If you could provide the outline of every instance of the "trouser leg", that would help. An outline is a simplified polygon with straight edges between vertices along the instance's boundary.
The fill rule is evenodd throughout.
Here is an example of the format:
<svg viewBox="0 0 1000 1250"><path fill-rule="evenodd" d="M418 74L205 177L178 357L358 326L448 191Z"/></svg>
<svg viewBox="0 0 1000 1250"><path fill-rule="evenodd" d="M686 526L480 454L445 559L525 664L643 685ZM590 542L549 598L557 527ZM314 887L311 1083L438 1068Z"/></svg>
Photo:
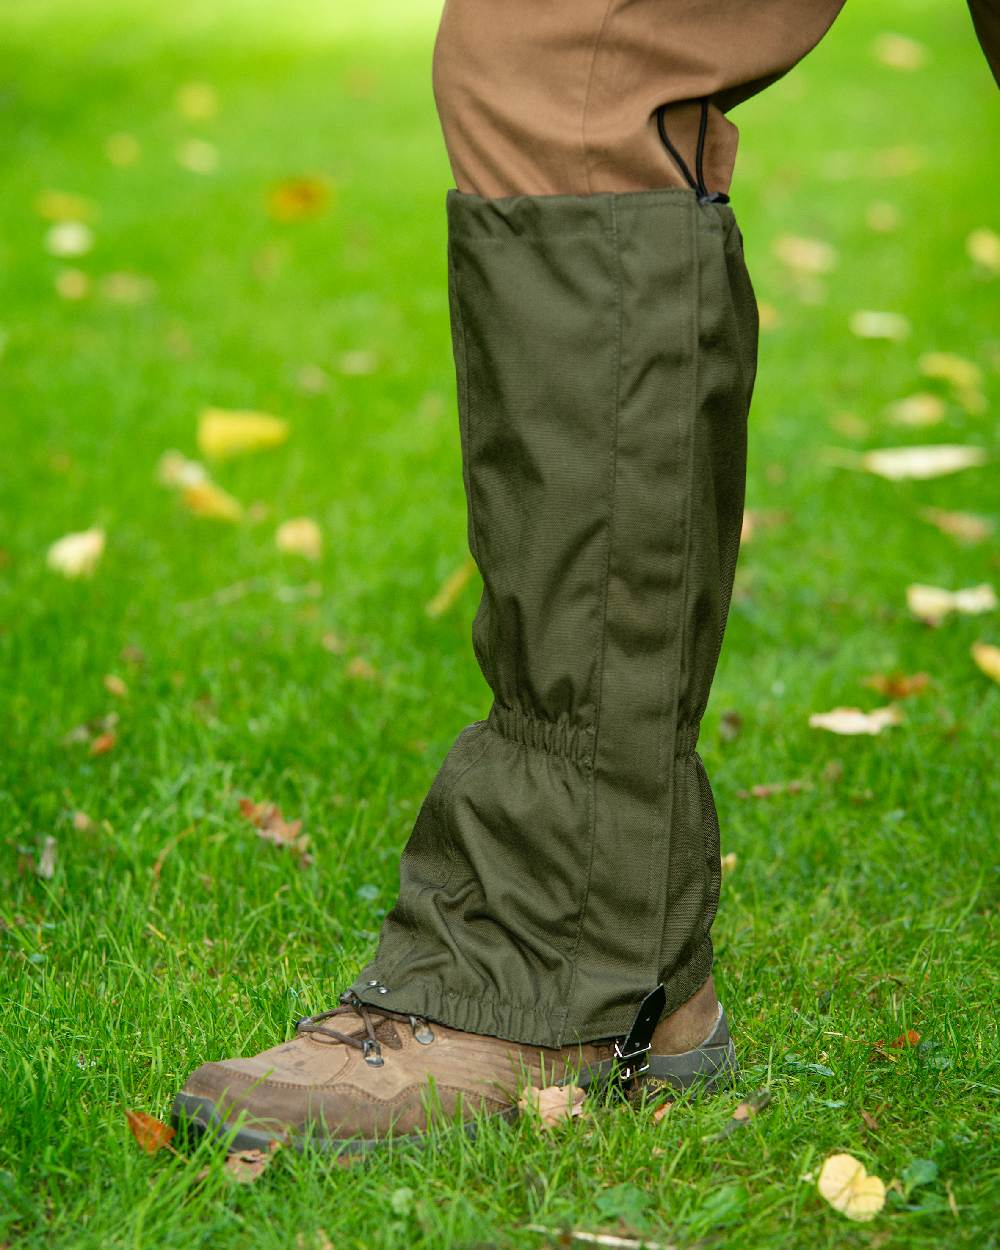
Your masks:
<svg viewBox="0 0 1000 1250"><path fill-rule="evenodd" d="M449 198L449 278L470 540L485 586L473 633L477 657L495 698L488 716L461 734L429 792L403 857L399 900L385 921L377 954L353 987L365 1000L468 1030L548 1046L624 1033L648 990L663 982L668 1012L683 1004L708 978L719 883L719 836L712 792L695 748L724 629L738 545L745 473L745 425L756 361L756 309L733 212L688 190L657 136L653 114L666 102L672 139L693 168L700 95L744 92L806 50L804 11L817 38L838 5L797 7L799 41L779 53L706 64L718 41L718 7L703 6L704 31L657 25L654 4L450 0L439 39L436 78L439 105L459 187ZM728 186L736 137L716 101L709 110L703 179L716 191ZM634 21L643 12L650 23L642 43Z"/></svg>

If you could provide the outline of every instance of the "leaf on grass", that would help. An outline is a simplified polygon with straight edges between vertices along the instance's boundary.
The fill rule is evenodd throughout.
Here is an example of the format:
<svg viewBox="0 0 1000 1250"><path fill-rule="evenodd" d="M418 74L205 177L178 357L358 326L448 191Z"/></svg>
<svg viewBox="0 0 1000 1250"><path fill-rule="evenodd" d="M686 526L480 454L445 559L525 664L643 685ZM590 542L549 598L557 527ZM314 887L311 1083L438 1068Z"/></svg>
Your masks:
<svg viewBox="0 0 1000 1250"><path fill-rule="evenodd" d="M146 1113L126 1109L125 1114L129 1128L140 1147L148 1154L153 1155L168 1145L175 1134L175 1129Z"/></svg>
<svg viewBox="0 0 1000 1250"><path fill-rule="evenodd" d="M84 271L74 268L60 269L55 280L55 289L60 298L71 301L77 301L85 298L90 294L92 287L90 278Z"/></svg>
<svg viewBox="0 0 1000 1250"><path fill-rule="evenodd" d="M113 732L109 731L98 735L93 738L90 743L90 755L95 756L104 755L113 750L117 742L117 735Z"/></svg>
<svg viewBox="0 0 1000 1250"><path fill-rule="evenodd" d="M342 354L337 365L341 373L348 376L361 376L368 375L374 372L378 365L378 357L375 352L367 349L355 349Z"/></svg>
<svg viewBox="0 0 1000 1250"><path fill-rule="evenodd" d="M982 448L970 445L939 444L932 445L870 450L858 457L858 467L890 480L903 480L907 479L926 480L982 465L987 461L987 452Z"/></svg>
<svg viewBox="0 0 1000 1250"><path fill-rule="evenodd" d="M731 1117L720 1131L704 1139L708 1141L722 1141L742 1127L758 1114L769 1106L772 1100L772 1094L770 1090L762 1088L754 1092L746 1099L740 1102L734 1110Z"/></svg>
<svg viewBox="0 0 1000 1250"><path fill-rule="evenodd" d="M208 407L200 413L197 435L198 446L202 453L211 459L222 459L275 447L285 442L289 434L289 426L286 420L261 412L246 410L230 410Z"/></svg>
<svg viewBox="0 0 1000 1250"><path fill-rule="evenodd" d="M187 121L207 121L214 117L218 110L218 98L215 90L210 84L195 81L184 84L177 91L175 102L178 111Z"/></svg>
<svg viewBox="0 0 1000 1250"><path fill-rule="evenodd" d="M1000 273L1000 235L988 228L980 228L970 233L966 241L966 247L969 257L977 264L993 273Z"/></svg>
<svg viewBox="0 0 1000 1250"><path fill-rule="evenodd" d="M106 536L102 528L95 527L90 529L65 535L50 546L47 553L47 561L48 567L68 578L91 576L104 552Z"/></svg>
<svg viewBox="0 0 1000 1250"><path fill-rule="evenodd" d="M876 37L872 46L872 51L876 60L887 67L904 71L914 71L923 67L927 60L927 50L922 44L907 36L892 32L885 32Z"/></svg>
<svg viewBox="0 0 1000 1250"><path fill-rule="evenodd" d="M180 489L207 481L207 472L201 463L187 458L180 451L168 450L160 458L157 468L157 476L160 483L171 488Z"/></svg>
<svg viewBox="0 0 1000 1250"><path fill-rule="evenodd" d="M81 810L77 810L72 813L72 824L75 831L83 833L89 833L94 832L97 828L96 822L85 812Z"/></svg>
<svg viewBox="0 0 1000 1250"><path fill-rule="evenodd" d="M113 302L128 305L138 305L148 301L156 294L156 283L151 279L130 271L119 271L108 274L101 282L100 289L103 296Z"/></svg>
<svg viewBox="0 0 1000 1250"><path fill-rule="evenodd" d="M952 591L942 588L920 584L911 584L906 589L907 607L916 618L929 624L938 625L948 614L976 615L994 610L999 602L991 584L983 583L976 586Z"/></svg>
<svg viewBox="0 0 1000 1250"><path fill-rule="evenodd" d="M901 341L911 333L911 325L907 318L901 314L889 311L867 310L859 310L851 315L848 326L854 335L861 338L895 341Z"/></svg>
<svg viewBox="0 0 1000 1250"><path fill-rule="evenodd" d="M284 222L303 220L321 215L329 205L331 194L329 182L322 178L310 176L300 176L284 179L270 188L267 195L267 210L272 219Z"/></svg>
<svg viewBox="0 0 1000 1250"><path fill-rule="evenodd" d="M832 270L837 262L837 254L832 245L820 240L789 235L777 237L773 245L774 255L795 273L812 275L826 273Z"/></svg>
<svg viewBox="0 0 1000 1250"><path fill-rule="evenodd" d="M191 172L204 175L212 173L217 169L219 160L217 147L205 140L193 138L187 140L178 146L175 153L177 161L181 166Z"/></svg>
<svg viewBox="0 0 1000 1250"><path fill-rule="evenodd" d="M607 1247L613 1250L678 1250L675 1245L653 1241L645 1238L640 1239L615 1234L590 1232L576 1229L554 1230L541 1225L530 1224L523 1227L527 1231L542 1234L553 1239L551 1245L563 1245L568 1241Z"/></svg>
<svg viewBox="0 0 1000 1250"><path fill-rule="evenodd" d="M876 201L869 205L866 214L866 222L870 230L880 233L889 233L898 228L900 217L898 209L892 204L885 201Z"/></svg>
<svg viewBox="0 0 1000 1250"><path fill-rule="evenodd" d="M96 214L96 204L91 200L78 194L54 190L42 191L35 199L35 211L43 218L53 222L79 222L92 220Z"/></svg>
<svg viewBox="0 0 1000 1250"><path fill-rule="evenodd" d="M787 782L769 783L761 783L736 792L739 799L765 799L784 794L798 794L812 789L812 784L807 780L792 780Z"/></svg>
<svg viewBox="0 0 1000 1250"><path fill-rule="evenodd" d="M313 561L319 560L322 553L322 535L319 525L311 518L301 517L287 520L280 525L275 534L275 542L278 549L283 552L302 556Z"/></svg>
<svg viewBox="0 0 1000 1250"><path fill-rule="evenodd" d="M921 1037L920 1033L913 1029L910 1029L897 1037L888 1044L889 1048L898 1050L915 1047L919 1044Z"/></svg>
<svg viewBox="0 0 1000 1250"><path fill-rule="evenodd" d="M312 862L309 836L301 832L302 820L286 821L278 805L271 803L256 803L246 797L239 799L239 809L241 814L254 825L260 838L273 844L292 851L297 854L304 865Z"/></svg>
<svg viewBox="0 0 1000 1250"><path fill-rule="evenodd" d="M743 514L740 540L742 545L752 540L761 529L777 527L786 522L788 517L788 513L778 510L764 510L746 509Z"/></svg>
<svg viewBox="0 0 1000 1250"><path fill-rule="evenodd" d="M873 1132L877 1132L879 1127L876 1117L865 1109L861 1109L860 1114L867 1128Z"/></svg>
<svg viewBox="0 0 1000 1250"><path fill-rule="evenodd" d="M885 1202L885 1185L881 1179L868 1173L863 1164L850 1154L840 1153L829 1156L824 1162L818 1178L817 1185L820 1195L836 1210L852 1220L862 1222L871 1221L882 1209Z"/></svg>
<svg viewBox="0 0 1000 1250"><path fill-rule="evenodd" d="M964 543L977 543L985 540L993 533L994 525L990 519L973 514L955 511L950 511L934 507L928 507L921 510L919 515L943 533Z"/></svg>
<svg viewBox="0 0 1000 1250"><path fill-rule="evenodd" d="M120 698L124 698L128 696L128 687L125 681L119 676L115 674L106 674L103 679L103 684L106 690L115 697Z"/></svg>
<svg viewBox="0 0 1000 1250"><path fill-rule="evenodd" d="M889 405L886 410L886 414L890 420L897 424L913 427L923 427L939 423L944 417L946 409L945 403L939 396L926 392L916 392Z"/></svg>
<svg viewBox="0 0 1000 1250"><path fill-rule="evenodd" d="M270 1143L270 1149L266 1151L250 1149L233 1152L227 1156L223 1171L235 1182L241 1184L249 1184L255 1182L271 1164L275 1154L280 1147L280 1143L276 1141Z"/></svg>
<svg viewBox="0 0 1000 1250"><path fill-rule="evenodd" d="M863 679L862 684L891 699L897 699L911 697L926 690L930 682L930 676L923 671L909 676L898 671L888 674L873 674Z"/></svg>
<svg viewBox="0 0 1000 1250"><path fill-rule="evenodd" d="M918 368L924 376L949 383L959 391L977 389L982 383L983 377L981 369L973 362L954 353L934 351L923 354L919 359Z"/></svg>
<svg viewBox="0 0 1000 1250"><path fill-rule="evenodd" d="M201 517L234 522L240 520L243 515L242 503L209 479L199 482L190 484L182 490L181 497L184 504L193 514Z"/></svg>
<svg viewBox="0 0 1000 1250"><path fill-rule="evenodd" d="M345 672L348 677L359 680L368 681L374 680L377 675L377 670L368 660L360 656L354 656L345 667Z"/></svg>
<svg viewBox="0 0 1000 1250"><path fill-rule="evenodd" d="M521 1114L536 1114L539 1118L541 1127L544 1131L565 1120L576 1118L584 1114L585 1091L572 1083L562 1086L540 1087L529 1086L517 1103Z"/></svg>
<svg viewBox="0 0 1000 1250"><path fill-rule="evenodd" d="M138 160L141 154L141 146L139 142L133 135L123 132L116 132L107 138L104 149L107 159L114 165L121 167L132 165Z"/></svg>
<svg viewBox="0 0 1000 1250"><path fill-rule="evenodd" d="M899 725L905 719L899 708L891 705L866 712L857 708L836 708L826 713L816 713L809 716L809 725L814 728L824 729L836 734L849 736L862 735L874 736L879 734L888 727Z"/></svg>
<svg viewBox="0 0 1000 1250"><path fill-rule="evenodd" d="M472 577L476 568L474 560L469 556L462 564L446 577L434 596L425 606L426 614L432 618L439 618L453 606Z"/></svg>
<svg viewBox="0 0 1000 1250"><path fill-rule="evenodd" d="M34 872L41 880L52 880L55 874L57 851L57 841L53 836L48 835L44 838L41 852Z"/></svg>
<svg viewBox="0 0 1000 1250"><path fill-rule="evenodd" d="M736 870L738 859L735 852L728 852L720 857L720 869L722 874L726 875Z"/></svg>
<svg viewBox="0 0 1000 1250"><path fill-rule="evenodd" d="M59 221L50 228L46 236L46 248L51 255L63 258L79 257L89 252L93 246L94 238L91 228L81 221Z"/></svg>
<svg viewBox="0 0 1000 1250"><path fill-rule="evenodd" d="M1000 647L980 641L972 643L971 652L972 658L981 671L996 682L1000 683Z"/></svg>

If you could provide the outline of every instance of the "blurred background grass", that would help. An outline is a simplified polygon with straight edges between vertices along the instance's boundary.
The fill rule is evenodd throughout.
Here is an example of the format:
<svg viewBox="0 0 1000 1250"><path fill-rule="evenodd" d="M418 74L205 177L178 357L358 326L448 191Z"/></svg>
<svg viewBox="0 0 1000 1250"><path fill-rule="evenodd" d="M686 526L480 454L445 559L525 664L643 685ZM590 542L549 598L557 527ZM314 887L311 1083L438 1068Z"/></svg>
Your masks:
<svg viewBox="0 0 1000 1250"><path fill-rule="evenodd" d="M428 83L436 4L194 3L28 0L0 5L0 649L3 721L0 934L0 1239L36 1244L274 1243L322 1228L340 1245L538 1245L525 1222L619 1228L604 1194L632 1184L652 1230L681 1241L721 1230L728 1245L981 1244L995 1217L995 900L997 692L968 657L973 639L1000 641L995 617L952 619L933 631L908 617L904 588L913 581L953 588L996 579L996 542L961 545L920 518L927 505L997 518L995 468L898 484L835 466L826 450L949 441L997 449L997 278L966 252L970 232L995 225L1000 170L994 88L961 4L853 5L801 68L735 114L744 142L733 197L767 324L751 425L750 508L765 520L742 553L736 603L702 746L721 808L724 851L737 853L718 922L719 975L750 1082L772 1084L778 1100L766 1120L724 1150L701 1141L732 1106L684 1108L665 1163L654 1125L611 1118L557 1148L524 1128L377 1164L363 1178L296 1163L250 1192L139 1156L122 1128L124 1104L162 1113L188 1070L204 1058L263 1048L307 1010L326 1007L367 953L395 887L397 856L431 775L455 733L487 705L468 641L475 582L438 618L424 606L465 558L465 526L446 309L443 198L450 181ZM287 445L213 468L216 480L249 508L238 526L190 516L155 476L165 449L196 455L196 416L206 404L266 410L290 421ZM851 1148L887 1179L920 1154L938 1161L940 1180L866 1230L847 1227L797 1178L831 1148ZM928 692L906 702L906 724L874 740L837 740L807 727L810 711L883 702L861 679L898 670L931 674ZM38 197L55 190L91 200L93 247L78 259L51 256ZM279 802L313 840L315 868L261 842L236 810L242 795ZM53 540L95 524L107 529L107 550L92 580L64 581L44 563ZM955 351L983 370L984 412L918 373L921 354ZM267 212L274 185L301 176L325 181L333 198L316 217L280 223ZM321 525L325 552L316 565L276 550L275 526L303 514ZM796 273L774 251L786 235L817 239L835 250L829 273ZM927 389L944 400L942 422L924 430L892 424L887 405ZM911 332L899 340L862 341L848 327L859 308L903 314ZM914 1024L932 1048L873 1066L864 1045ZM873 53L887 29L919 41L926 64L894 70ZM97 757L67 732L115 712L116 746ZM805 780L803 792L755 802L736 797L757 783ZM789 1051L833 1068L828 1085L783 1060ZM186 116L183 92L207 84L208 116ZM34 873L45 836L58 842L53 879ZM129 164L107 158L110 137L134 139ZM722 713L738 712L740 733L719 733Z"/></svg>

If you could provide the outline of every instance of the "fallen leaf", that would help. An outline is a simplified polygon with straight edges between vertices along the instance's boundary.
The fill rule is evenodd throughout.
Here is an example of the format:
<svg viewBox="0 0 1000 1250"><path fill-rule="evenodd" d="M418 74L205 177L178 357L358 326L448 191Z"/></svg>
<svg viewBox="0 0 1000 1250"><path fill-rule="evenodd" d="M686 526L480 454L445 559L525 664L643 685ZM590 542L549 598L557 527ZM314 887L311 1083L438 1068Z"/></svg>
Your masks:
<svg viewBox="0 0 1000 1250"><path fill-rule="evenodd" d="M819 1193L830 1205L849 1219L864 1222L871 1220L882 1210L885 1202L885 1186L881 1179L868 1173L862 1163L848 1153L830 1155L823 1163L817 1182Z"/></svg>
<svg viewBox="0 0 1000 1250"><path fill-rule="evenodd" d="M169 450L161 456L157 466L157 476L162 485L177 489L199 484L207 480L208 475L203 465L196 461L188 459L180 451Z"/></svg>
<svg viewBox="0 0 1000 1250"><path fill-rule="evenodd" d="M74 301L84 299L90 294L92 287L90 278L84 271L74 268L60 269L55 280L55 288L58 295L65 300Z"/></svg>
<svg viewBox="0 0 1000 1250"><path fill-rule="evenodd" d="M278 549L283 552L299 555L314 561L320 559L322 552L322 533L317 523L310 518L303 517L287 520L278 527L275 536L275 542Z"/></svg>
<svg viewBox="0 0 1000 1250"><path fill-rule="evenodd" d="M898 313L888 311L860 310L850 315L849 328L854 335L861 338L900 341L908 337L912 329L907 318Z"/></svg>
<svg viewBox="0 0 1000 1250"><path fill-rule="evenodd" d="M321 644L325 650L333 654L343 654L347 648L344 640L333 630L324 632L321 639Z"/></svg>
<svg viewBox="0 0 1000 1250"><path fill-rule="evenodd" d="M908 675L898 672L887 674L873 674L863 679L862 684L891 699L906 698L923 692L930 683L930 676L924 672Z"/></svg>
<svg viewBox="0 0 1000 1250"><path fill-rule="evenodd" d="M249 1149L234 1152L228 1155L223 1170L235 1182L241 1184L250 1184L257 1180L270 1165L276 1152L280 1147L280 1143L272 1142L268 1151Z"/></svg>
<svg viewBox="0 0 1000 1250"><path fill-rule="evenodd" d="M732 709L727 709L721 714L719 728L720 739L725 742L733 742L739 737L743 727L743 718L739 711Z"/></svg>
<svg viewBox="0 0 1000 1250"><path fill-rule="evenodd" d="M243 507L235 498L208 479L188 485L184 488L181 495L184 505L195 515L207 518L236 522L243 517Z"/></svg>
<svg viewBox="0 0 1000 1250"><path fill-rule="evenodd" d="M914 617L929 624L937 625L949 614L977 615L994 610L998 603L996 594L991 584L983 583L976 586L954 591L922 584L911 584L906 589L907 606Z"/></svg>
<svg viewBox="0 0 1000 1250"><path fill-rule="evenodd" d="M928 162L928 155L925 149L903 144L884 149L875 150L870 153L870 168L872 176L883 177L904 177L912 175L925 167Z"/></svg>
<svg viewBox="0 0 1000 1250"><path fill-rule="evenodd" d="M654 1124L660 1124L669 1114L675 1105L675 1100L668 1099L654 1110L652 1118Z"/></svg>
<svg viewBox="0 0 1000 1250"><path fill-rule="evenodd" d="M888 233L894 231L899 225L899 211L893 204L883 201L876 201L869 205L866 214L866 222L871 230L881 233Z"/></svg>
<svg viewBox="0 0 1000 1250"><path fill-rule="evenodd" d="M761 332L765 333L775 328L780 322L781 318L777 309L773 304L763 301L758 301L757 305L759 328Z"/></svg>
<svg viewBox="0 0 1000 1250"><path fill-rule="evenodd" d="M373 665L363 657L355 656L346 664L345 671L348 677L361 680L372 681L377 675L377 671Z"/></svg>
<svg viewBox="0 0 1000 1250"><path fill-rule="evenodd" d="M886 414L894 423L912 427L923 427L939 423L944 417L946 407L941 397L925 392L918 392L897 401L887 407Z"/></svg>
<svg viewBox="0 0 1000 1250"><path fill-rule="evenodd" d="M339 360L339 369L342 374L349 376L361 376L371 374L376 370L378 363L378 357L375 352L364 349L358 349L343 353Z"/></svg>
<svg viewBox="0 0 1000 1250"><path fill-rule="evenodd" d="M98 735L93 738L90 743L90 754L93 756L98 756L109 753L115 746L117 741L117 737L115 733L110 731Z"/></svg>
<svg viewBox="0 0 1000 1250"><path fill-rule="evenodd" d="M59 221L50 228L46 236L46 247L50 254L65 258L82 256L89 252L93 246L94 238L91 228L82 221Z"/></svg>
<svg viewBox="0 0 1000 1250"><path fill-rule="evenodd" d="M971 651L972 658L981 671L996 682L1000 683L1000 647L983 642L979 641L972 644Z"/></svg>
<svg viewBox="0 0 1000 1250"><path fill-rule="evenodd" d="M309 175L284 179L270 188L267 197L267 211L273 219L285 222L301 220L321 215L327 208L331 197L330 186L327 180Z"/></svg>
<svg viewBox="0 0 1000 1250"><path fill-rule="evenodd" d="M806 780L794 780L786 782L756 784L747 789L737 791L737 797L743 799L753 798L758 799L770 798L783 794L797 794L812 788L811 783Z"/></svg>
<svg viewBox="0 0 1000 1250"><path fill-rule="evenodd" d="M573 1084L569 1084L562 1086L540 1087L529 1086L517 1103L521 1114L533 1113L538 1115L543 1131L562 1121L580 1116L584 1113L583 1104L586 1091Z"/></svg>
<svg viewBox="0 0 1000 1250"><path fill-rule="evenodd" d="M576 1229L566 1229L554 1230L541 1225L531 1224L524 1226L525 1230L545 1235L552 1239L550 1245L565 1245L566 1240L607 1247L613 1250L679 1250L675 1245L653 1241L645 1238L640 1239L613 1234L588 1232Z"/></svg>
<svg viewBox="0 0 1000 1250"><path fill-rule="evenodd" d="M278 805L266 802L257 804L248 798L240 798L239 803L240 813L255 826L259 837L278 846L291 850L298 854L303 863L312 863L309 836L301 832L302 820L286 821Z"/></svg>
<svg viewBox="0 0 1000 1250"><path fill-rule="evenodd" d="M469 556L464 562L445 578L435 595L425 606L426 615L436 619L440 617L453 606L477 569L474 560Z"/></svg>
<svg viewBox="0 0 1000 1250"><path fill-rule="evenodd" d="M741 544L747 543L755 537L759 530L778 526L786 522L788 518L788 513L778 510L744 509L741 527Z"/></svg>
<svg viewBox="0 0 1000 1250"><path fill-rule="evenodd" d="M47 553L47 566L69 578L89 576L93 573L104 551L106 538L104 529L95 527L87 530L68 534L61 538L51 545Z"/></svg>
<svg viewBox="0 0 1000 1250"><path fill-rule="evenodd" d="M839 735L877 735L886 728L900 724L904 719L900 710L892 705L865 712L857 708L836 708L829 712L812 714L809 718L810 727L824 729Z"/></svg>
<svg viewBox="0 0 1000 1250"><path fill-rule="evenodd" d="M949 511L933 507L928 507L921 510L919 515L924 519L938 528L941 532L962 542L975 543L983 541L993 533L994 527L993 522L987 518L963 512Z"/></svg>
<svg viewBox="0 0 1000 1250"><path fill-rule="evenodd" d="M124 132L118 132L109 136L105 143L105 154L108 160L116 166L123 167L133 164L138 160L141 154L141 147L138 140L132 135Z"/></svg>
<svg viewBox="0 0 1000 1250"><path fill-rule="evenodd" d="M47 190L40 193L35 200L35 211L44 219L55 222L79 222L91 220L96 214L96 206L92 200L77 194L53 190Z"/></svg>
<svg viewBox="0 0 1000 1250"><path fill-rule="evenodd" d="M879 1127L878 1122L875 1116L866 1110L862 1109L860 1114L865 1124L870 1131L877 1132Z"/></svg>
<svg viewBox="0 0 1000 1250"><path fill-rule="evenodd" d="M837 263L836 250L829 244L819 240L789 235L777 237L773 245L774 254L790 269L801 274L819 274L831 271Z"/></svg>
<svg viewBox="0 0 1000 1250"><path fill-rule="evenodd" d="M209 407L200 413L197 435L198 446L202 453L210 458L221 459L275 447L285 442L289 433L288 422L269 414L246 410L231 410Z"/></svg>
<svg viewBox="0 0 1000 1250"><path fill-rule="evenodd" d="M873 450L859 456L860 467L890 480L919 479L930 479L984 464L987 459L987 451L977 446L942 444Z"/></svg>
<svg viewBox="0 0 1000 1250"><path fill-rule="evenodd" d="M927 60L927 51L924 46L908 36L890 32L878 35L872 45L873 56L882 64L895 70L914 71L923 67Z"/></svg>
<svg viewBox="0 0 1000 1250"><path fill-rule="evenodd" d="M847 437L859 439L867 438L870 433L870 426L868 422L852 411L843 411L830 415L829 421L832 428Z"/></svg>
<svg viewBox="0 0 1000 1250"><path fill-rule="evenodd" d="M125 1114L128 1126L138 1144L146 1153L151 1155L168 1146L175 1133L175 1129L146 1113L126 1109Z"/></svg>
<svg viewBox="0 0 1000 1250"><path fill-rule="evenodd" d="M310 394L320 394L328 389L330 382L329 376L325 370L316 364L305 364L296 373L296 384L304 391Z"/></svg>
<svg viewBox="0 0 1000 1250"><path fill-rule="evenodd" d="M41 852L34 872L41 880L52 880L55 874L57 850L57 841L53 836L48 835L44 838Z"/></svg>
<svg viewBox="0 0 1000 1250"><path fill-rule="evenodd" d="M982 382L982 372L976 364L954 353L940 352L929 352L921 356L917 365L924 376L947 382L959 390L968 390L978 388Z"/></svg>
<svg viewBox="0 0 1000 1250"><path fill-rule="evenodd" d="M128 687L125 681L119 676L115 674L106 674L103 679L103 683L106 690L115 697L124 698L128 696Z"/></svg>
<svg viewBox="0 0 1000 1250"><path fill-rule="evenodd" d="M129 271L120 271L109 274L101 281L100 288L102 295L113 302L129 305L136 305L149 301L156 293L156 284L151 279Z"/></svg>
<svg viewBox="0 0 1000 1250"><path fill-rule="evenodd" d="M988 228L981 228L970 233L966 241L966 247L969 257L977 264L993 273L1000 273L1000 235Z"/></svg>
<svg viewBox="0 0 1000 1250"><path fill-rule="evenodd" d="M727 875L735 870L737 865L737 856L735 852L729 852L721 856L720 863L720 867L722 875Z"/></svg>
<svg viewBox="0 0 1000 1250"><path fill-rule="evenodd" d="M75 831L83 833L89 833L95 831L97 826L90 816L81 810L73 811L72 818L72 823Z"/></svg>
<svg viewBox="0 0 1000 1250"><path fill-rule="evenodd" d="M215 89L209 84L202 82L192 82L181 85L176 94L175 101L178 112L189 121L208 121L216 115L218 108L218 98Z"/></svg>
<svg viewBox="0 0 1000 1250"><path fill-rule="evenodd" d="M896 1038L888 1044L889 1048L898 1050L915 1047L919 1044L921 1036L916 1030L910 1029Z"/></svg>
<svg viewBox="0 0 1000 1250"><path fill-rule="evenodd" d="M215 146L207 141L200 139L189 139L177 147L175 155L178 163L190 172L206 175L212 173L217 169L219 161L218 152Z"/></svg>

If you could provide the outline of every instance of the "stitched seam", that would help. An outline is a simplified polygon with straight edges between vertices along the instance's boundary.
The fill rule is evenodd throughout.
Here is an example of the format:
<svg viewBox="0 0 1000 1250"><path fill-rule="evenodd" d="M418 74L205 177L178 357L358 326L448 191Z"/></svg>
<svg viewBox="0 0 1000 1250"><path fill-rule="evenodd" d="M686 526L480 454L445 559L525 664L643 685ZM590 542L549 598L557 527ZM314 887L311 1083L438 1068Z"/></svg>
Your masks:
<svg viewBox="0 0 1000 1250"><path fill-rule="evenodd" d="M608 532L598 649L597 696L594 723L593 764L588 792L588 826L590 843L584 894L571 955L570 983L557 1037L561 1043L573 1000L578 973L578 960L583 928L589 904L597 837L596 816L597 761L603 701L605 661L607 648L607 629L609 588L616 515L616 485L620 410L621 404L623 340L623 278L621 262L617 202L612 197L611 204L617 304L617 331L615 349L612 436L608 470L609 490Z"/></svg>
<svg viewBox="0 0 1000 1250"><path fill-rule="evenodd" d="M607 4L599 27L595 35L589 64L583 104L581 112L580 137L581 153L585 181L588 195L592 192L586 141L586 125L592 87L595 74L596 63L604 32L610 16L613 0L607 0ZM614 208L612 214L614 219Z"/></svg>
<svg viewBox="0 0 1000 1250"><path fill-rule="evenodd" d="M562 760L579 766L589 773L593 767L592 761L582 754L573 755L551 750L544 747L522 741L506 734L494 724L487 722L487 730L493 733L504 742L527 751L548 757Z"/></svg>
<svg viewBox="0 0 1000 1250"><path fill-rule="evenodd" d="M478 543L472 474L470 393L469 380L469 358L465 325L465 317L459 292L458 261L453 239L449 244L448 252L451 265L451 282L455 306L457 326L462 348L462 361L459 397L460 426L464 427L463 451L467 464L468 502L471 554L479 565Z"/></svg>

